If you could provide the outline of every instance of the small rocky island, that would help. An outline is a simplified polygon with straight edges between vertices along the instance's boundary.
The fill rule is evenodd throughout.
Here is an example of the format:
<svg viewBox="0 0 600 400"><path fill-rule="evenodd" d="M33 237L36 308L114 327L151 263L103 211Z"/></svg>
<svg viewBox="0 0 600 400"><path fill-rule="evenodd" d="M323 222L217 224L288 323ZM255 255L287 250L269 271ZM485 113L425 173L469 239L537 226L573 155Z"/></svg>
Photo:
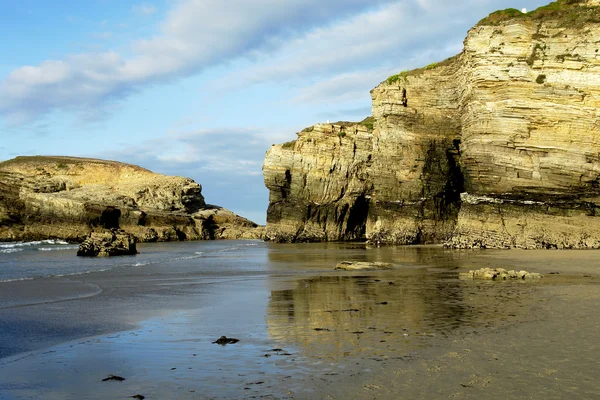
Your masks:
<svg viewBox="0 0 600 400"><path fill-rule="evenodd" d="M53 238L82 243L93 231L103 232L118 229L133 236L137 242L146 242L211 239L242 239L261 238L263 233L262 227L221 207L206 204L199 184L189 178L160 175L138 166L112 161L85 158L35 156L31 157L20 157L0 163L0 241L27 241Z"/></svg>
<svg viewBox="0 0 600 400"><path fill-rule="evenodd" d="M600 0L559 0L526 14L514 9L498 11L486 17L468 32L462 53L444 61L389 77L371 91L373 116L359 123L344 122L317 124L302 131L294 141L273 146L267 153L263 166L265 186L270 190L266 238L278 242L367 240L372 243L412 244L441 243L458 248L600 248L600 18Z"/></svg>

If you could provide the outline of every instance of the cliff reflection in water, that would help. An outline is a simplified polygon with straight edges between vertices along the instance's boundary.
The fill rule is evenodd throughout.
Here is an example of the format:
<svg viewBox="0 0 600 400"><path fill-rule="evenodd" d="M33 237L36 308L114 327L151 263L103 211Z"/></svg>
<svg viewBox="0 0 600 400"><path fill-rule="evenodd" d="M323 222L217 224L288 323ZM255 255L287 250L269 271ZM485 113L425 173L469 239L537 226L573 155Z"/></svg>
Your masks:
<svg viewBox="0 0 600 400"><path fill-rule="evenodd" d="M517 284L464 281L459 280L457 269L462 262L455 251L447 258L443 249L435 248L336 249L324 252L326 263L331 267L345 258L392 262L397 266L391 271L351 272L324 271L317 276L295 279L291 289L272 290L266 316L270 337L283 345L300 347L305 356L320 358L336 359L346 356L364 356L382 357L405 356L413 350L431 344L433 338L443 339L456 333L463 334L468 330L497 326L525 313L520 307L521 295L532 288ZM324 245L308 246L297 254L272 254L271 261L305 263L306 269L318 262L318 256ZM418 267L422 262L435 268Z"/></svg>

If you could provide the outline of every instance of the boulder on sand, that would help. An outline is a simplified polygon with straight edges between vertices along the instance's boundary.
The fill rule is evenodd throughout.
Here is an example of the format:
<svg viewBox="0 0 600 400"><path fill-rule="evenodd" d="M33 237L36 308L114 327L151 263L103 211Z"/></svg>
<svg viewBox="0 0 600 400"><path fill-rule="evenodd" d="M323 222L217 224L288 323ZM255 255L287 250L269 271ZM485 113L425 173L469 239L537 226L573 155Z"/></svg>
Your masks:
<svg viewBox="0 0 600 400"><path fill-rule="evenodd" d="M482 268L478 270L472 270L467 273L461 273L461 277L473 279L496 280L521 280L538 279L542 278L542 275L538 273L532 273L524 270L520 271L511 270L509 271L503 268L498 268L494 269L488 268Z"/></svg>
<svg viewBox="0 0 600 400"><path fill-rule="evenodd" d="M344 261L339 263L338 263L334 269L337 270L346 270L350 271L357 270L383 270L392 269L392 264L388 263L380 262L362 262Z"/></svg>
<svg viewBox="0 0 600 400"><path fill-rule="evenodd" d="M94 257L128 255L133 255L137 254L136 241L134 236L118 229L113 229L101 232L92 232L88 238L80 245L76 256Z"/></svg>

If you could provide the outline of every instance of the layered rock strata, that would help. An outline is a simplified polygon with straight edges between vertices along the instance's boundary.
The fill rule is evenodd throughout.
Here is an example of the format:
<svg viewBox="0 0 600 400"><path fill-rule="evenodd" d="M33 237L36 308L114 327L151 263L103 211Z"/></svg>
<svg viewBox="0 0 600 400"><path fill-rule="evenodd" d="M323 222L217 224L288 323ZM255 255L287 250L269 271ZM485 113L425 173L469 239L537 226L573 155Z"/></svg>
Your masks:
<svg viewBox="0 0 600 400"><path fill-rule="evenodd" d="M267 221L267 238L280 241L325 240L366 240L379 243L445 243L457 247L585 248L600 248L600 228L596 217L600 200L600 4L598 0L560 0L528 14L507 10L493 13L469 31L461 54L443 62L393 76L372 90L374 129L352 124L341 134L342 125L319 125L299 133L297 141L272 147L267 154L263 168L266 186L270 189L270 203Z"/></svg>
<svg viewBox="0 0 600 400"><path fill-rule="evenodd" d="M188 178L160 175L139 167L112 161L67 157L19 157L0 163L0 241L29 240L56 238L72 241L83 241L92 231L119 228L133 235L139 242L233 238L257 238L261 236L261 228L252 222L222 208L205 204L200 185Z"/></svg>

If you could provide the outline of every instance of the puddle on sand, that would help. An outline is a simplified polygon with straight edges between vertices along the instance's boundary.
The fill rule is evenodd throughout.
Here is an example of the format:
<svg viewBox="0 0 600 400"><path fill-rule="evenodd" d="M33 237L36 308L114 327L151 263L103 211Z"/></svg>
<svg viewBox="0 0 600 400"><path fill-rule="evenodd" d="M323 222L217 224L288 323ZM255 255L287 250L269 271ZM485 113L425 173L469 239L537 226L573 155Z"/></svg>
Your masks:
<svg viewBox="0 0 600 400"><path fill-rule="evenodd" d="M355 274L346 273L297 280L292 289L272 291L267 310L267 327L270 338L285 346L293 346L302 350L302 354L311 359L339 362L348 357L384 357L388 359L410 359L416 351L456 334L461 335L475 334L482 329L494 329L529 318L533 304L527 300L537 289L537 285L520 282L488 282L459 280L457 272L432 272L425 269L401 270Z"/></svg>

